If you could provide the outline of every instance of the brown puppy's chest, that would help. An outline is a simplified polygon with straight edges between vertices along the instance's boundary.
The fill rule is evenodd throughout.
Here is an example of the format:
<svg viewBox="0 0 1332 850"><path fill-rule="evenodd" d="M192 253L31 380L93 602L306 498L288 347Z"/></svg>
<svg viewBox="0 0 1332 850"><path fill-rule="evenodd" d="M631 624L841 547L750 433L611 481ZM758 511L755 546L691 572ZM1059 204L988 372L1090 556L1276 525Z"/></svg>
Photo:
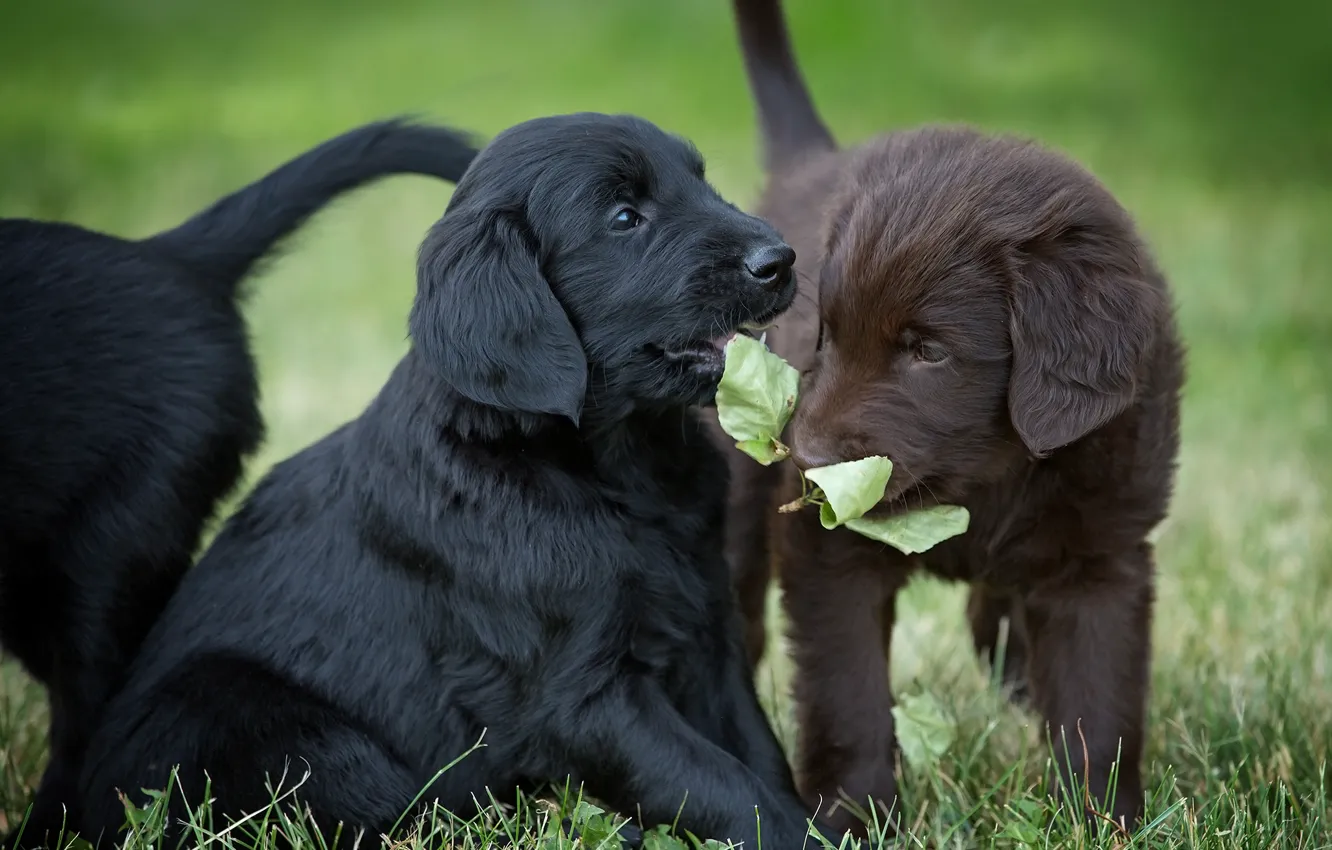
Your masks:
<svg viewBox="0 0 1332 850"><path fill-rule="evenodd" d="M1047 498L1036 483L1028 480L1014 480L999 483L968 500L966 506L972 515L968 531L912 558L912 565L944 579L971 582L980 582L996 590L1019 591L1032 588L1066 568L1070 555L1085 547L1082 517L1074 507L1066 503L1061 505Z"/></svg>
<svg viewBox="0 0 1332 850"><path fill-rule="evenodd" d="M1022 593L1096 579L1088 573L1126 547L1133 547L1158 519L1145 513L1140 523L1104 500L1090 505L1073 494L1074 488L1059 473L1057 460L1031 466L980 490L963 503L971 515L968 531L910 559L912 566L944 579L982 584L989 590L1004 593ZM1120 528L1109 528L1100 519L1112 514L1119 520Z"/></svg>

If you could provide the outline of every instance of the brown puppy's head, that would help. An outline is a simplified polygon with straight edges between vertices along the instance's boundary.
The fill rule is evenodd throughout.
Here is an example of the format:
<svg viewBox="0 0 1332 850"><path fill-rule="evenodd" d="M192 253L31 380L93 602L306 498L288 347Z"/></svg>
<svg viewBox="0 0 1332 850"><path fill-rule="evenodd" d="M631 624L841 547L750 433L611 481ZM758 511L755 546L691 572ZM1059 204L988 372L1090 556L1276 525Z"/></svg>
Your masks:
<svg viewBox="0 0 1332 850"><path fill-rule="evenodd" d="M815 365L806 376L791 435L795 461L806 468L873 455L887 455L896 465L885 500L907 505L963 499L973 487L994 481L1024 458L1045 456L1103 426L1130 406L1165 303L1160 283L1126 213L1094 179L1071 161L1032 144L958 129L929 129L888 136L855 153L828 214L820 281L820 342Z"/></svg>

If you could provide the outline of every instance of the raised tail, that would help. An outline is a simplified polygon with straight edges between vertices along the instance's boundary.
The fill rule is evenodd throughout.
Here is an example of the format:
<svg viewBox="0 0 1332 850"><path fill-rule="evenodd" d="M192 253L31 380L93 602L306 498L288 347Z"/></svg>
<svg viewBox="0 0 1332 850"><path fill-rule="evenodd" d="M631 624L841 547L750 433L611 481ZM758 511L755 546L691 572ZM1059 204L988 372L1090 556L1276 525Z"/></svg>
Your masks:
<svg viewBox="0 0 1332 850"><path fill-rule="evenodd" d="M179 226L145 240L145 244L163 251L234 296L241 281L278 243L336 197L381 177L397 174L421 174L457 183L479 151L465 133L453 129L415 124L397 119L367 124L326 141L286 163L259 180L223 198Z"/></svg>
<svg viewBox="0 0 1332 850"><path fill-rule="evenodd" d="M818 114L795 59L780 0L733 0L733 8L750 88L757 105L757 112L762 135L765 168L770 172L807 153L836 149L835 139Z"/></svg>

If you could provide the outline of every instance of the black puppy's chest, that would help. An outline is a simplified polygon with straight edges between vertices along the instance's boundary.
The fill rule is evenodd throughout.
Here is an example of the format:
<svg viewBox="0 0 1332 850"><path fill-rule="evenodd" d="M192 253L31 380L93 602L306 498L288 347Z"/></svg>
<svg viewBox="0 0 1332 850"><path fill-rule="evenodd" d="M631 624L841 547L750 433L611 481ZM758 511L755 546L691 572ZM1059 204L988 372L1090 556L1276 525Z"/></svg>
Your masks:
<svg viewBox="0 0 1332 850"><path fill-rule="evenodd" d="M470 593L493 597L498 583L508 597L499 626L494 616L476 616L448 590L444 614L488 654L514 655L512 669L535 681L566 680L565 670L586 670L581 680L594 688L620 670L646 674L664 682L685 679L724 632L730 583L722 552L725 463L707 463L715 451L693 418L678 413L667 421L632 422L618 432L583 441L549 439L499 452L468 451L462 456L469 473L455 480L488 482L456 495L465 507L450 520L451 535L466 544L448 548L442 556ZM435 651L448 657L457 651L452 630L441 630Z"/></svg>
<svg viewBox="0 0 1332 850"><path fill-rule="evenodd" d="M688 677L688 671L700 667L700 654L713 652L727 625L729 579L722 552L725 485L721 460L710 470L711 444L680 439L678 422L675 439L654 439L650 432L635 446L634 461L617 464L613 478L599 485L598 497L616 519L617 546L605 551L621 555L616 570L619 621L616 626L628 635L626 663L667 682Z"/></svg>
<svg viewBox="0 0 1332 850"><path fill-rule="evenodd" d="M626 556L623 571L618 578L621 584L621 600L632 636L631 653L634 659L654 669L668 668L679 654L691 654L699 641L715 630L715 600L726 588L725 566L721 555L720 510L710 511L696 498L663 500L655 511L642 511L642 505L621 505L620 530Z"/></svg>
<svg viewBox="0 0 1332 850"><path fill-rule="evenodd" d="M662 679L673 679L679 669L697 665L699 653L711 650L719 630L719 602L724 592L724 563L708 540L711 535L701 534L696 526L670 517L662 517L656 527L641 527L632 532L638 539L635 549L639 556L632 572L625 575L621 598L629 641L628 660L630 664Z"/></svg>

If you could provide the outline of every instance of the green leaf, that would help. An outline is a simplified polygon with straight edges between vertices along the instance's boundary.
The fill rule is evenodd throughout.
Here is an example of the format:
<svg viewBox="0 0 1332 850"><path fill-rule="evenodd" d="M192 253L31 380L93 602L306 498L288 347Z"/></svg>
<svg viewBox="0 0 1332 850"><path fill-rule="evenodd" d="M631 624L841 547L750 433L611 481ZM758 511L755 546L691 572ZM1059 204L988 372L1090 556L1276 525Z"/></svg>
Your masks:
<svg viewBox="0 0 1332 850"><path fill-rule="evenodd" d="M860 517L845 521L845 527L862 535L887 544L906 554L922 553L945 540L965 532L969 525L969 512L964 506L938 505L887 517Z"/></svg>
<svg viewBox="0 0 1332 850"><path fill-rule="evenodd" d="M670 826L666 824L660 824L650 830L645 830L643 834L642 850L688 850L688 845L670 832Z"/></svg>
<svg viewBox="0 0 1332 850"><path fill-rule="evenodd" d="M148 818L147 807L140 808L126 801L122 801L125 809L125 817L127 825L132 828L136 828L142 826Z"/></svg>
<svg viewBox="0 0 1332 850"><path fill-rule="evenodd" d="M773 439L767 440L750 440L737 442L737 448L763 465L769 465L774 462L782 460L789 456L789 449L780 441Z"/></svg>
<svg viewBox="0 0 1332 850"><path fill-rule="evenodd" d="M819 505L820 520L825 529L830 529L835 527L839 524L836 513L831 504L825 501Z"/></svg>
<svg viewBox="0 0 1332 850"><path fill-rule="evenodd" d="M725 346L725 368L716 393L716 404L720 426L737 442L737 447L763 465L785 458L788 453L779 438L795 408L800 374L780 357L768 350L764 343L743 334L737 334Z"/></svg>
<svg viewBox="0 0 1332 850"><path fill-rule="evenodd" d="M573 825L578 831L581 846L588 848L619 848L624 844L619 832L621 825L614 814L583 800L579 800L569 818ZM557 831L562 835L562 828L557 824Z"/></svg>
<svg viewBox="0 0 1332 850"><path fill-rule="evenodd" d="M582 823L592 818L605 814L605 810L593 804L580 799L576 804L575 808L571 815L571 819L576 823Z"/></svg>
<svg viewBox="0 0 1332 850"><path fill-rule="evenodd" d="M879 455L807 470L804 474L807 479L818 485L825 499L820 511L820 518L824 527L830 529L860 517L882 499L893 468L890 460Z"/></svg>
<svg viewBox="0 0 1332 850"><path fill-rule="evenodd" d="M903 696L891 710L895 723L896 736L904 758L914 769L927 770L934 767L951 746L956 737L956 725L945 713L937 701L928 693Z"/></svg>

